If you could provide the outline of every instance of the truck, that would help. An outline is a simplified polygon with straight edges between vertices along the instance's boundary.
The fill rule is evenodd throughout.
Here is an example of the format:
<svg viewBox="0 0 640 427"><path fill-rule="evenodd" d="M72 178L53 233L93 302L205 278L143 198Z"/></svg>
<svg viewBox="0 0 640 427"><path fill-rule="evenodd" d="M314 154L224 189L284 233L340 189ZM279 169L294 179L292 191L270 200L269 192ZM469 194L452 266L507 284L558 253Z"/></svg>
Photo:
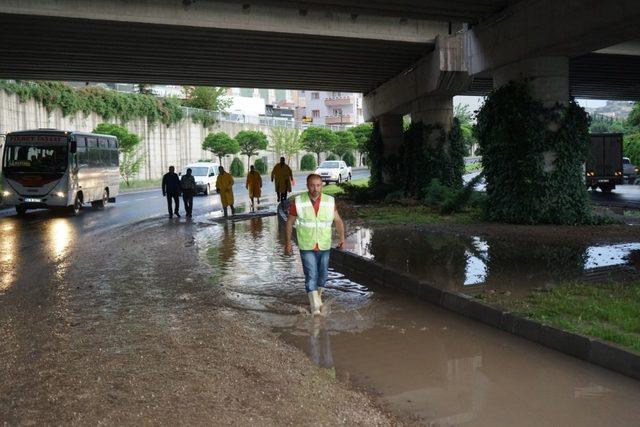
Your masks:
<svg viewBox="0 0 640 427"><path fill-rule="evenodd" d="M605 193L609 193L617 186L623 183L623 133L598 133L590 135L590 149L585 168L585 181L588 189L595 190L598 188Z"/></svg>
<svg viewBox="0 0 640 427"><path fill-rule="evenodd" d="M331 182L341 183L342 182L351 180L352 172L351 167L347 166L345 162L341 160L326 160L320 164L320 166L316 169L315 173L321 176L322 180L325 184L329 184Z"/></svg>

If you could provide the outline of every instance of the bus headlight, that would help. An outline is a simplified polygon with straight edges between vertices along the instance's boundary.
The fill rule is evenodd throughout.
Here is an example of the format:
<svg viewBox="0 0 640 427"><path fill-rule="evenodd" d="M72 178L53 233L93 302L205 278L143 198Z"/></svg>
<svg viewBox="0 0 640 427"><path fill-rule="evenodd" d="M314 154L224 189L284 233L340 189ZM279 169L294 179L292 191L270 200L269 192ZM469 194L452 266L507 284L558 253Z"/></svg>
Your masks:
<svg viewBox="0 0 640 427"><path fill-rule="evenodd" d="M63 192L57 192L54 194L58 197L63 198L65 197L65 193Z"/></svg>

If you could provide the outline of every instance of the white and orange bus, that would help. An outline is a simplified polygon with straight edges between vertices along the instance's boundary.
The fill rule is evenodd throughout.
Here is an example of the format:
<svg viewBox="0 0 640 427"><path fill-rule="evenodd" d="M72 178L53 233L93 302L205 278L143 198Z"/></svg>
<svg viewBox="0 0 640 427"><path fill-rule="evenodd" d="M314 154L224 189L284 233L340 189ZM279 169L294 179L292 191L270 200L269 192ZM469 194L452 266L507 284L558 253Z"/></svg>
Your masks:
<svg viewBox="0 0 640 427"><path fill-rule="evenodd" d="M39 129L8 133L5 140L2 162L2 199L5 205L14 206L19 215L25 214L28 209L63 209L76 216L83 204L89 203L98 208L103 207L109 202L114 202L119 190L120 181L118 140L115 136L48 129Z"/></svg>

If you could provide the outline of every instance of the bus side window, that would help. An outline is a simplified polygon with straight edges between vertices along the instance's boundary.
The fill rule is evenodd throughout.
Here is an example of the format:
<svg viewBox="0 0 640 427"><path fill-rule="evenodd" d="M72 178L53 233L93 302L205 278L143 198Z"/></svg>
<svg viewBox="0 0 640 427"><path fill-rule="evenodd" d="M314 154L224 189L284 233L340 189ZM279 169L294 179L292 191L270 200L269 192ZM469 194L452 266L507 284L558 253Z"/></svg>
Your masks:
<svg viewBox="0 0 640 427"><path fill-rule="evenodd" d="M76 142L77 149L76 150L77 162L78 166L88 166L88 159L86 141L85 137L77 137Z"/></svg>
<svg viewBox="0 0 640 427"><path fill-rule="evenodd" d="M106 138L98 138L99 145L100 157L100 167L107 167L111 165L110 155L109 140Z"/></svg>
<svg viewBox="0 0 640 427"><path fill-rule="evenodd" d="M113 139L111 139L110 141L109 139L110 159L110 166L116 167L119 166L119 154L117 140Z"/></svg>
<svg viewBox="0 0 640 427"><path fill-rule="evenodd" d="M95 167L99 166L100 160L99 153L98 142L97 138L92 137L88 137L87 140L88 159L88 163L89 167Z"/></svg>

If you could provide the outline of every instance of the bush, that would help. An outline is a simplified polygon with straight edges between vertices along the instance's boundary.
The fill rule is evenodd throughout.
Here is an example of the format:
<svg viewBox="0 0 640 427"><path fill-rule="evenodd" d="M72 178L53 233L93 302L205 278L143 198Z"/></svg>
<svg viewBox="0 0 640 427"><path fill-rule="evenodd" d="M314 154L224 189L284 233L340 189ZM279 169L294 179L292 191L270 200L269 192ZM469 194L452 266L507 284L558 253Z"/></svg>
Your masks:
<svg viewBox="0 0 640 427"><path fill-rule="evenodd" d="M300 169L303 171L312 171L316 169L316 162L315 157L311 154L305 154L302 158L300 164Z"/></svg>
<svg viewBox="0 0 640 427"><path fill-rule="evenodd" d="M640 165L640 133L633 133L624 136L624 152L625 156L629 157L631 161L634 165Z"/></svg>
<svg viewBox="0 0 640 427"><path fill-rule="evenodd" d="M329 161L338 160L338 157L334 154L329 154L326 158L325 160Z"/></svg>
<svg viewBox="0 0 640 427"><path fill-rule="evenodd" d="M259 158L254 162L255 169L262 175L263 175L267 174L268 168L267 164L263 159Z"/></svg>
<svg viewBox="0 0 640 427"><path fill-rule="evenodd" d="M452 198L453 192L451 188L444 185L437 178L431 180L429 184L423 188L424 202L427 205L433 207L439 207L447 201Z"/></svg>
<svg viewBox="0 0 640 427"><path fill-rule="evenodd" d="M446 215L462 211L471 202L472 198L476 192L474 187L483 179L483 174L479 174L472 179L461 189L455 192L452 197L445 200L440 209L441 213Z"/></svg>
<svg viewBox="0 0 640 427"><path fill-rule="evenodd" d="M356 159L353 153L349 152L347 152L342 158L349 167L353 167L355 165L356 161Z"/></svg>
<svg viewBox="0 0 640 427"><path fill-rule="evenodd" d="M235 157L232 162L230 166L230 172L232 176L237 177L242 177L245 175L244 166L242 162L239 158Z"/></svg>

